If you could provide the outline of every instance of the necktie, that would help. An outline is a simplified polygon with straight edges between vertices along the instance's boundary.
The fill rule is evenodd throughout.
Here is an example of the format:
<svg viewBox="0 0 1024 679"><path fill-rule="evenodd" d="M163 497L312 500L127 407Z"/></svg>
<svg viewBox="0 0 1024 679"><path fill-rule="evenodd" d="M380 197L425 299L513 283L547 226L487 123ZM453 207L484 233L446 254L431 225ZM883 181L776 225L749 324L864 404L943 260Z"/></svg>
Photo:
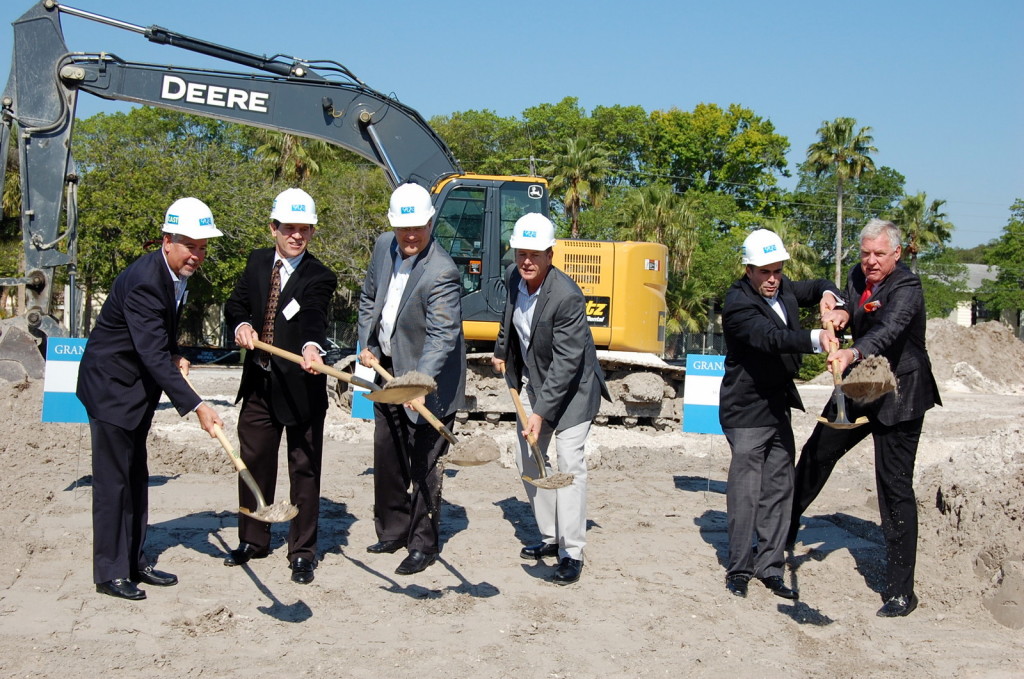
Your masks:
<svg viewBox="0 0 1024 679"><path fill-rule="evenodd" d="M862 294L859 301L859 306L863 307L871 296L873 289L873 283L867 283L865 289Z"/></svg>
<svg viewBox="0 0 1024 679"><path fill-rule="evenodd" d="M272 271L262 330L259 339L266 344L274 344L274 331L281 284L280 272L283 262L279 258L275 263ZM259 363L265 368L269 366L269 354L261 351L258 357Z"/></svg>

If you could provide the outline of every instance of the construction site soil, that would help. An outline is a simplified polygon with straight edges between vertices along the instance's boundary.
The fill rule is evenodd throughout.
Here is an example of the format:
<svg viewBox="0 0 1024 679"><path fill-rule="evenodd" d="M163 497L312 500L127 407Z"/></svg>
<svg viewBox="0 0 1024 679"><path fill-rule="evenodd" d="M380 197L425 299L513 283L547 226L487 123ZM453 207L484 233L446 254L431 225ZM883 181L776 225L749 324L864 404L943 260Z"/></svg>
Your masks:
<svg viewBox="0 0 1024 679"><path fill-rule="evenodd" d="M0 382L0 397L7 420L0 456L4 471L0 501L0 675L7 677L521 677L572 678L595 677L1021 677L1024 669L1024 345L1006 327L991 323L968 329L935 320L928 327L928 344L944 405L927 413L915 474L921 529L916 579L920 608L907 618L878 619L884 548L879 528L871 445L865 441L844 458L809 514L785 578L800 590L799 602L781 600L754 581L747 599L734 598L723 586L726 542L725 481L730 456L724 437L633 428L594 428L589 445L588 542L582 579L566 588L550 584L555 560L522 561L518 550L537 536L523 487L512 466L513 423L474 423L456 435L488 434L502 449L497 464L446 468L440 561L418 575L393 574L404 553L373 555L364 549L373 542L371 425L334 404L328 418L321 505L320 562L312 585L292 584L284 546L286 524L274 524L271 557L228 569L222 559L237 543L236 473L219 443L163 402L150 437L150 527L147 553L159 568L179 575L180 585L147 588L148 600L134 603L97 594L92 583L90 441L85 424L40 424L41 382ZM238 369L196 368L191 380L224 418L229 438L236 441ZM800 387L808 411L793 413L798 444L806 438L832 390L829 376ZM277 498L288 498L283 459Z"/></svg>

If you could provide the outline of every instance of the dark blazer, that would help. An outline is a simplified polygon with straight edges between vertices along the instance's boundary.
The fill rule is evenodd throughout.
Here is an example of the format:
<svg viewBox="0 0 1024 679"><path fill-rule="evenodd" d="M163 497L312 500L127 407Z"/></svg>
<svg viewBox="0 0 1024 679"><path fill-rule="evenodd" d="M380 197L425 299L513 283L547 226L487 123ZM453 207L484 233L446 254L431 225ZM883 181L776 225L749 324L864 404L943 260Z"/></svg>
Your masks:
<svg viewBox="0 0 1024 679"><path fill-rule="evenodd" d="M280 293L274 331L274 346L299 355L304 344L313 341L326 348L327 311L337 286L337 276L307 250ZM279 422L287 427L302 424L324 415L328 405L325 375L311 375L303 370L299 364L271 355L270 365L269 406ZM262 328L275 252L275 248L263 248L252 251L245 268L225 306L226 323L230 333L242 322L249 323L259 334ZM257 352L247 352L236 402L248 397L257 386L257 381L268 378L266 371L255 362ZM294 302L299 308L290 318L286 318L286 310Z"/></svg>
<svg viewBox="0 0 1024 679"><path fill-rule="evenodd" d="M179 351L176 338L178 314L171 274L161 249L141 257L129 266L117 277L103 306L87 343L80 365L76 392L91 418L129 430L137 428L144 416L154 411L161 393L166 393L179 414L183 416L197 407L201 401L171 361L171 356Z"/></svg>
<svg viewBox="0 0 1024 679"><path fill-rule="evenodd" d="M875 287L866 307L860 306L858 302L866 286L864 274L859 263L849 274L846 294L852 311L850 325L854 339L854 345L864 356L879 355L886 357L897 379L897 390L889 393L872 403L858 407L855 403L851 408L850 415L865 414L887 426L919 418L934 405L942 405L926 348L926 315L921 279L900 261L891 274Z"/></svg>
<svg viewBox="0 0 1024 679"><path fill-rule="evenodd" d="M745 276L733 284L727 292L723 313L723 326L726 346L725 373L721 386L719 418L723 428L743 428L773 426L789 422L789 408L805 410L793 380L799 369L802 355L814 350L809 331L800 328L799 307L816 306L825 292L830 291L841 297L838 288L826 280L794 281L783 276L777 293L788 317L785 324Z"/></svg>
<svg viewBox="0 0 1024 679"><path fill-rule="evenodd" d="M464 406L466 371L465 343L462 328L460 275L451 257L431 240L415 261L402 296L391 341L393 374L397 377L411 371L417 371L433 378L437 383L437 390L426 397L426 406L436 417L445 418ZM378 357L382 356L378 335L381 317L396 259L399 255L394 232L388 231L377 238L360 297L358 333L360 347L367 348Z"/></svg>
<svg viewBox="0 0 1024 679"><path fill-rule="evenodd" d="M540 287L531 325L531 340L525 359L536 399L532 410L541 416L557 430L563 430L593 419L599 411L601 397L611 400L597 357L592 334L586 319L586 300L577 284L565 273L552 265ZM513 263L506 271L505 280L509 295L493 356L506 361L506 380L511 387L521 389L522 355L518 334L511 322L519 294L520 273Z"/></svg>

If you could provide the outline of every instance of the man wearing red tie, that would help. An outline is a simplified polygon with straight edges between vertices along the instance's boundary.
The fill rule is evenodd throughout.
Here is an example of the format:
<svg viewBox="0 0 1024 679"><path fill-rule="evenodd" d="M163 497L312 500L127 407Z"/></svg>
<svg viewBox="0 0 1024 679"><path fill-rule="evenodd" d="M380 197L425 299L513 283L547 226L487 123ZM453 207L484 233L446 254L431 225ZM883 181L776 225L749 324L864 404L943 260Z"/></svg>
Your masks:
<svg viewBox="0 0 1024 679"><path fill-rule="evenodd" d="M269 504L274 501L281 434L286 436L291 503L298 508L298 514L291 522L288 535L288 557L294 583L307 584L313 581L317 557L317 537L324 424L328 402L325 377L310 366L321 362L326 339L328 309L338 283L335 274L307 250L318 222L314 200L302 189L287 189L276 197L271 214L270 231L275 247L252 251L245 269L225 307L228 328L234 328L236 344L248 349L237 399L243 401L238 424L240 454ZM271 525L239 514L239 547L229 553L224 563L231 567L268 555ZM282 358L253 350L256 339L304 357L301 366ZM239 480L239 505L253 508L256 502L247 486Z"/></svg>
<svg viewBox="0 0 1024 679"><path fill-rule="evenodd" d="M860 234L860 263L850 271L844 298L859 301L849 319L855 343L852 348L833 351L827 356L830 366L837 362L841 372L870 354L886 357L897 379L898 389L869 404L849 403L849 417L867 416L869 424L851 429L833 429L819 423L804 446L796 470L796 485L788 543L794 544L801 516L821 491L838 460L869 434L873 437L879 509L887 553L884 604L876 614L883 618L908 616L919 604L914 588L917 538L917 505L912 483L916 453L926 411L941 402L925 345L926 317L920 279L901 262L901 233L892 222L871 219ZM825 313L822 321L831 321L838 330L845 326L844 314ZM830 422L835 420L834 405L830 403L823 414Z"/></svg>

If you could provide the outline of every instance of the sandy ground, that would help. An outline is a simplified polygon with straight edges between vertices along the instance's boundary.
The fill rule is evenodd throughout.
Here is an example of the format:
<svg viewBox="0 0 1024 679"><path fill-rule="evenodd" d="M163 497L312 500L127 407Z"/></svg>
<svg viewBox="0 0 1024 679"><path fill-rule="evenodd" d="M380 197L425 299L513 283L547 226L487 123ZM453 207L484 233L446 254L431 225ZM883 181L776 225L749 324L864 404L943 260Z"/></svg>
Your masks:
<svg viewBox="0 0 1024 679"><path fill-rule="evenodd" d="M321 562L311 586L291 584L283 544L284 526L275 527L273 555L238 569L222 566L226 551L237 544L235 473L217 443L165 405L157 415L150 446L151 514L148 554L182 581L174 588L147 587L148 600L130 603L95 593L91 578L90 454L87 426L38 423L42 385L0 385L8 426L0 454L4 471L0 512L0 676L121 677L646 677L650 676L943 677L1018 677L1024 675L1024 445L1022 437L1024 347L997 341L958 370L934 348L946 406L927 415L916 477L921 523L917 589L922 605L908 619L877 619L883 551L878 521L870 447L864 443L845 458L808 517L786 579L800 588L800 602L783 601L753 582L748 599L735 599L724 589L726 444L723 437L620 429L597 430L592 437L588 543L582 580L564 588L548 583L555 561L522 562L517 551L537 537L524 491L510 465L511 424L488 429L505 451L500 464L446 470L442 559L414 577L393 574L402 554L373 556L372 485L371 427L335 407L330 415L321 508ZM192 372L197 388L220 409L234 441L236 369L202 368ZM804 441L832 388L814 383L800 388L809 412L794 415L797 440ZM959 345L991 340L944 330Z"/></svg>

